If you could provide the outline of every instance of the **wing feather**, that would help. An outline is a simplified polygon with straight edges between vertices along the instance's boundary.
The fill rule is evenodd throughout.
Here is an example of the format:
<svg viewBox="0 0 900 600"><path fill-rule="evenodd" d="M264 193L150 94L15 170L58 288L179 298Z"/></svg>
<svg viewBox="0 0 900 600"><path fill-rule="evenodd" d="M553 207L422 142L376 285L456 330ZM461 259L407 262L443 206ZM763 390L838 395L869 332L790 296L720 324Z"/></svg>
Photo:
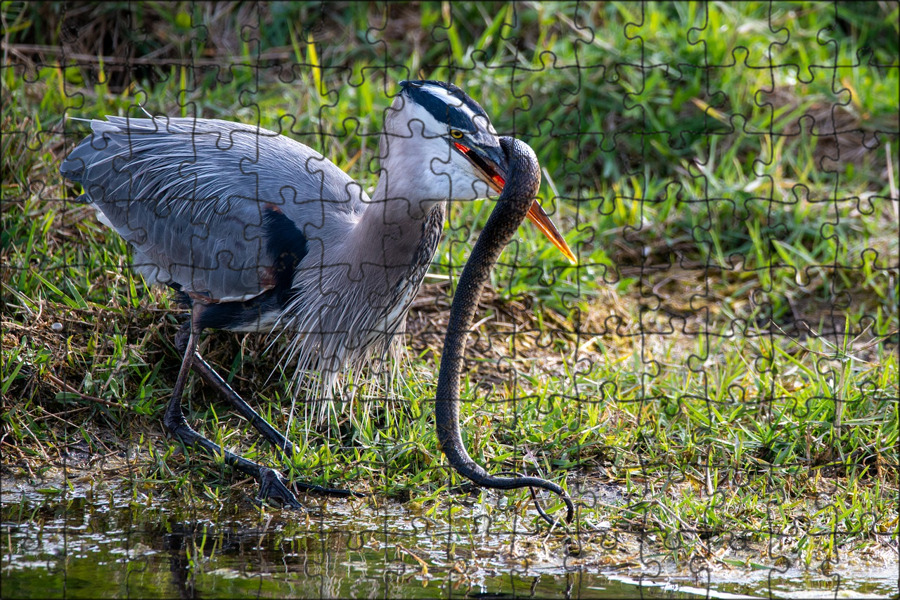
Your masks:
<svg viewBox="0 0 900 600"><path fill-rule="evenodd" d="M356 222L368 199L356 183L323 155L300 143L262 128L218 120L169 118L137 119L109 116L104 120L91 120L93 134L71 151L59 170L66 178L83 183L86 199L96 207L106 222L135 247L136 266L151 282L180 286L184 291L208 297L213 302L248 300L271 288L271 270L276 259L266 251L264 212L275 209L287 216L304 235L322 239L324 229L332 236Z"/></svg>

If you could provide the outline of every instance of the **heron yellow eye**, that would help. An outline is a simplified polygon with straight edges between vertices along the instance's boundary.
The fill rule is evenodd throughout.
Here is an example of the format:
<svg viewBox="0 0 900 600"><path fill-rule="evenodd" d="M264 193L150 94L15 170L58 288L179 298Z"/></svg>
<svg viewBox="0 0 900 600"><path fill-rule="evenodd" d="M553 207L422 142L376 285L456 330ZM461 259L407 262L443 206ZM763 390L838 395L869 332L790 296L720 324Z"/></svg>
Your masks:
<svg viewBox="0 0 900 600"><path fill-rule="evenodd" d="M450 132L451 137L455 139L461 139L464 135L462 131L454 129L451 129Z"/></svg>

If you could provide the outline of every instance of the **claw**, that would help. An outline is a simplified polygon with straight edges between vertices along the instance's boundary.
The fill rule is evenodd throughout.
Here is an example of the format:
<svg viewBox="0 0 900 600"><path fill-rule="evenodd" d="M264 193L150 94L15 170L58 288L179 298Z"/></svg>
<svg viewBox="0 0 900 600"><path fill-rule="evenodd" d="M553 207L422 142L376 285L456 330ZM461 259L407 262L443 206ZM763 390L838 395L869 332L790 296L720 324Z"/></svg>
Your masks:
<svg viewBox="0 0 900 600"><path fill-rule="evenodd" d="M284 507L296 510L304 510L304 506L299 502L294 494L289 490L280 474L271 469L263 468L260 472L260 486L259 499L264 500L273 500L277 501Z"/></svg>

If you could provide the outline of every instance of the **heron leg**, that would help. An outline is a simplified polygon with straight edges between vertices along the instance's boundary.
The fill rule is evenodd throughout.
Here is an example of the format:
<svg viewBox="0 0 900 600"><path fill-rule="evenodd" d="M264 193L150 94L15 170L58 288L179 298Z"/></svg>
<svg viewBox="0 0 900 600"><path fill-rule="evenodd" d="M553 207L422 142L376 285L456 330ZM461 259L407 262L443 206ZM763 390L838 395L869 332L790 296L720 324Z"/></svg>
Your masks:
<svg viewBox="0 0 900 600"><path fill-rule="evenodd" d="M197 373L209 384L217 390L259 433L263 435L270 444L277 448L287 457L291 456L295 450L293 444L270 424L233 390L229 384L211 367L199 353L195 352L192 361L192 368Z"/></svg>
<svg viewBox="0 0 900 600"><path fill-rule="evenodd" d="M260 433L275 447L279 449L283 455L285 461L289 460L295 450L293 444L270 424L237 394L221 376L195 351L192 361L192 367L202 378L228 400L235 409ZM292 482L293 487L320 494L341 497L365 497L365 494L346 489L332 488L312 484L297 482Z"/></svg>
<svg viewBox="0 0 900 600"><path fill-rule="evenodd" d="M212 456L222 456L225 462L240 471L255 478L260 483L260 498L278 500L285 506L300 510L304 509L296 497L287 487L280 474L270 468L263 466L232 453L204 437L188 425L182 410L181 401L186 382L195 358L199 357L196 346L201 331L191 323L187 340L184 344L184 357L163 421L164 427L188 446L199 446ZM180 344L181 340L175 339ZM197 316L197 310L193 317Z"/></svg>
<svg viewBox="0 0 900 600"><path fill-rule="evenodd" d="M274 447L280 450L286 463L295 451L293 444L270 424L233 390L230 386L195 349L191 365L193 370L215 389ZM292 482L293 487L310 492L337 497L365 497L366 495L355 491L339 488L334 488L299 482ZM185 355L192 328L192 319L184 323L176 335L175 340L176 348Z"/></svg>

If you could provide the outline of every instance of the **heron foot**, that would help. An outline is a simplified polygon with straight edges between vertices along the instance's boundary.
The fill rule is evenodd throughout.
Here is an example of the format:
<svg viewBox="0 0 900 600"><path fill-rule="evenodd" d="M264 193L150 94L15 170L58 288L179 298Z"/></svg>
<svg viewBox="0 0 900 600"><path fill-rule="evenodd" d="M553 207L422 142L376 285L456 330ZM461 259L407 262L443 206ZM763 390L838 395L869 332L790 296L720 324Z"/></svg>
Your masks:
<svg viewBox="0 0 900 600"><path fill-rule="evenodd" d="M273 500L278 502L282 507L289 508L296 510L304 510L304 506L299 502L293 492L288 488L280 474L272 469L265 467L261 467L259 473L260 492L258 498L261 500Z"/></svg>

